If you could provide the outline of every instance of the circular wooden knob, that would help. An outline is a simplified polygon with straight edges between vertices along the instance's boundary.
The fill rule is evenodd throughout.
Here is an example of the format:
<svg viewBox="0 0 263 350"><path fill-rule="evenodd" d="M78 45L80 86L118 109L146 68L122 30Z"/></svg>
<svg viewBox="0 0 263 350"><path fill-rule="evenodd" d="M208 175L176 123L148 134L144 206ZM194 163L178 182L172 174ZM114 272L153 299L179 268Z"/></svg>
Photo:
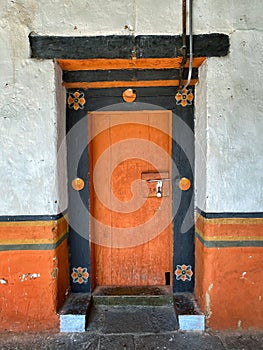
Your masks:
<svg viewBox="0 0 263 350"><path fill-rule="evenodd" d="M129 88L130 89L127 89L123 92L122 97L123 95L123 99L125 102L132 103L136 98L136 93L133 89Z"/></svg>
<svg viewBox="0 0 263 350"><path fill-rule="evenodd" d="M76 179L73 179L71 184L73 189L77 191L79 191L83 189L85 184L83 179L79 178L74 178Z"/></svg>
<svg viewBox="0 0 263 350"><path fill-rule="evenodd" d="M179 185L178 183L179 188L183 191L187 191L191 186L191 182L188 178L184 177L182 177L179 181Z"/></svg>

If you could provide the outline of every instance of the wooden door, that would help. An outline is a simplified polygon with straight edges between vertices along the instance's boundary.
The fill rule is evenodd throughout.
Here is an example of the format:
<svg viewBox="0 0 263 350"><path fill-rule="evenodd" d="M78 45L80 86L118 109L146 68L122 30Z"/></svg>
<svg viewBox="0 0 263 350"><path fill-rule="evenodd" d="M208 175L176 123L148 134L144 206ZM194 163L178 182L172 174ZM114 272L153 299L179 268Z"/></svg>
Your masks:
<svg viewBox="0 0 263 350"><path fill-rule="evenodd" d="M171 111L156 111L96 112L89 112L90 145L89 149L91 180L91 238L92 270L94 278L94 286L112 286L161 285L170 284L170 276L172 276L172 214L171 161ZM158 190L162 195L157 196Z"/></svg>

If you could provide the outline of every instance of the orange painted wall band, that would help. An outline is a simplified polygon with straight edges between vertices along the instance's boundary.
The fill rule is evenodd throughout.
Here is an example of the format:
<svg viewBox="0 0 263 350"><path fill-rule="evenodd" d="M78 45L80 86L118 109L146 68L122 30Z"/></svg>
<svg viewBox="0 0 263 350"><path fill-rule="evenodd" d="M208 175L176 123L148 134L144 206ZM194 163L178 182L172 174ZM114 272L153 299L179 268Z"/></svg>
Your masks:
<svg viewBox="0 0 263 350"><path fill-rule="evenodd" d="M50 221L39 221L17 222L0 222L0 251L7 250L32 249L53 249L57 247L67 236L68 228L67 218L63 217L58 220Z"/></svg>
<svg viewBox="0 0 263 350"><path fill-rule="evenodd" d="M216 330L225 329L251 329L262 329L262 319L263 305L261 299L263 284L261 276L262 256L262 247L226 247L223 249L204 247L198 238L195 242L196 257L195 264L195 295L202 310L207 316L206 321L206 325Z"/></svg>
<svg viewBox="0 0 263 350"><path fill-rule="evenodd" d="M196 230L201 237L206 240L251 240L255 239L259 240L263 240L263 218L228 218L206 219L201 216L201 215L197 215Z"/></svg>
<svg viewBox="0 0 263 350"><path fill-rule="evenodd" d="M66 71L91 70L109 70L132 69L179 69L181 64L182 58L178 57L176 58L153 58L131 59L98 59L76 60L65 60L59 59L57 61L61 68ZM206 57L199 57L193 59L193 68L198 68L205 61ZM186 68L189 67L189 59L188 59L185 66Z"/></svg>
<svg viewBox="0 0 263 350"><path fill-rule="evenodd" d="M150 80L148 81L113 81L91 82L64 82L63 85L67 88L82 88L86 89L91 88L106 88L127 87L150 87L169 86L173 87L174 86L179 86L179 80ZM195 85L198 81L198 79L193 79L190 81L190 85ZM184 84L186 83L186 79L183 83Z"/></svg>
<svg viewBox="0 0 263 350"><path fill-rule="evenodd" d="M206 247L210 248L215 247L252 246L259 247L263 246L263 218L225 218L207 219L198 214L195 228L196 236L202 244Z"/></svg>
<svg viewBox="0 0 263 350"><path fill-rule="evenodd" d="M69 278L68 251L67 240L64 240L55 250L21 250L5 251L1 252L0 276L7 283L1 286L1 290L0 307L1 311L0 324L0 332L8 330L17 331L41 331L46 330L55 331L59 331L59 320L58 311L62 305L69 288ZM36 274L34 278L30 277L31 274Z"/></svg>

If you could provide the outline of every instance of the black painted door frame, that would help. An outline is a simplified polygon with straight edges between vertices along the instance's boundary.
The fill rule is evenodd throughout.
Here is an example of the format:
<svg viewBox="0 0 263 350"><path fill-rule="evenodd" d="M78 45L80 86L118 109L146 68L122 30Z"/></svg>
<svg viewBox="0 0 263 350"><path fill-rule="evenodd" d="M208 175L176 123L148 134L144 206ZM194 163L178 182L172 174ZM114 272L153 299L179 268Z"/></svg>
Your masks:
<svg viewBox="0 0 263 350"><path fill-rule="evenodd" d="M67 138L68 160L69 228L69 251L71 278L71 292L81 292L92 293L92 265L90 251L90 232L89 228L90 196L89 189L90 183L88 148L88 119L87 115L89 111L96 111L101 109L108 110L168 109L173 111L172 130L173 137L172 144L172 157L176 166L173 170L173 208L175 215L173 219L173 239L174 243L173 260L173 292L193 292L194 286L194 203L193 199L194 193L193 183L194 165L194 105L183 107L175 102L176 88L170 87L139 87L135 88L137 96L136 102L127 103L122 100L122 93L126 88L89 89L71 89L67 90L67 96L73 96L77 91L77 96L82 98L79 108L75 110L73 105L69 103L73 100L67 99ZM188 191L181 191L177 184L180 177L186 177L190 179L192 186ZM83 178L85 185L81 191L75 191L70 184L75 177ZM186 267L188 279L184 278Z"/></svg>
<svg viewBox="0 0 263 350"><path fill-rule="evenodd" d="M73 292L91 292L91 282L92 276L90 256L89 225L89 183L87 143L87 113L117 103L123 103L121 96L124 88L112 88L110 89L68 90L68 94L77 92L82 93L86 103L80 103L78 108L74 109L74 103L67 103L67 132L69 195L69 252L71 268L71 287ZM137 36L123 35L76 37L52 36L41 35L31 32L29 38L32 58L39 59L77 60L100 59L112 59L171 58L180 57L182 42L182 35L141 35ZM193 185L194 159L194 139L193 132L185 132L188 136L177 127L181 120L185 121L189 128L193 131L194 125L193 119L194 109L193 105L185 107L176 105L174 97L176 92L176 88L136 88L138 101L131 105L123 104L124 110L128 108L136 108L137 102L159 105L164 108L172 110L176 116L173 120L173 144L172 155L177 167L179 175L188 177ZM180 197L180 204L174 218L174 244L174 270L178 275L174 276L173 292L193 291L194 279L190 274L194 271L194 221L193 186L181 196L177 188L173 185L173 203L176 210L176 200ZM194 35L194 57L219 57L228 55L230 45L228 35L220 33ZM84 81L75 76L77 72L63 71L63 80L72 82L91 81L120 80L116 77L112 79L112 71L107 71L108 79L104 72L83 72L85 76ZM138 71L126 73L125 81L148 79L149 70L145 72ZM73 190L71 186L71 180L78 176L84 179L85 185L82 191L78 192ZM178 72L165 70L159 70L165 79L178 79ZM187 280L183 281L186 267L191 269ZM193 69L193 77L197 74L197 70ZM118 73L123 77L123 71ZM190 215L186 214L189 208ZM151 77L156 73L151 72ZM187 220L189 225L184 225ZM79 128L74 127L81 124Z"/></svg>

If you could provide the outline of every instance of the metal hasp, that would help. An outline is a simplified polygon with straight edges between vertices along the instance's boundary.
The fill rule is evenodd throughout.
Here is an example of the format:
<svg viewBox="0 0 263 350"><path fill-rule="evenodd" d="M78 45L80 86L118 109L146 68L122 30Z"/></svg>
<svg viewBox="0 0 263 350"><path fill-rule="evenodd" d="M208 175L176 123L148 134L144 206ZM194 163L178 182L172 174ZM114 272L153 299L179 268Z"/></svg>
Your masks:
<svg viewBox="0 0 263 350"><path fill-rule="evenodd" d="M156 198L169 197L170 195L170 178L169 173L170 172L167 171L163 172L152 172L146 173L146 172L141 174L142 186L142 196L145 198L158 197Z"/></svg>
<svg viewBox="0 0 263 350"><path fill-rule="evenodd" d="M157 182L156 189L156 197L161 198L162 196L162 190L163 184L162 180L158 180Z"/></svg>

